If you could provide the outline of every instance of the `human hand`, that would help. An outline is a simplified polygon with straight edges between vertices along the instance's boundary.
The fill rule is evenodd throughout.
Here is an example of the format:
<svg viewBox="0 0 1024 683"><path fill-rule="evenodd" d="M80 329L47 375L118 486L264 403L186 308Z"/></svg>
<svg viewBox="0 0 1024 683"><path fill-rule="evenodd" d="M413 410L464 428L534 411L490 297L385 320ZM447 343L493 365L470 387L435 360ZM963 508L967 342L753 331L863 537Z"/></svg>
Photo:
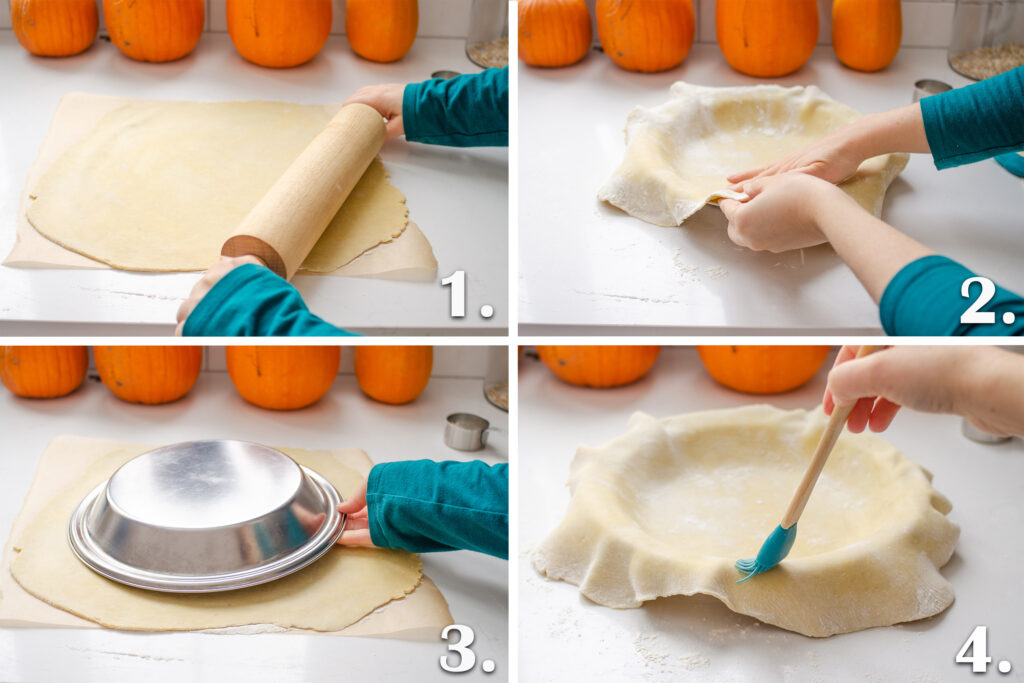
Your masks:
<svg viewBox="0 0 1024 683"><path fill-rule="evenodd" d="M842 190L822 180L798 173L788 173L780 176L761 178L744 182L741 190L751 198L744 202L723 198L717 202L729 222L727 235L736 244L757 251L769 251L775 253L817 245L828 241L819 226L819 211L821 206L850 200Z"/></svg>
<svg viewBox="0 0 1024 683"><path fill-rule="evenodd" d="M731 189L738 189L738 184L744 181L778 175L792 171L808 174L836 184L851 176L866 158L857 146L859 127L854 123L830 134L769 164L735 173L727 177L728 182L737 184Z"/></svg>
<svg viewBox="0 0 1024 683"><path fill-rule="evenodd" d="M266 265L262 260L255 256L248 255L237 257L231 257L221 256L206 272L194 286L188 298L182 303L177 312L177 318L178 324L175 331L175 336L182 336L185 323L188 317L207 293L229 272L235 268L245 264Z"/></svg>
<svg viewBox="0 0 1024 683"><path fill-rule="evenodd" d="M402 119L404 84L383 84L360 88L343 102L343 106L348 104L357 103L365 104L374 108L387 120L386 129L388 140L404 134L404 124Z"/></svg>
<svg viewBox="0 0 1024 683"><path fill-rule="evenodd" d="M847 405L856 401L856 405L847 422L849 430L856 433L868 427L877 433L886 430L902 405L923 412L962 415L978 428L996 435L1024 434L1024 403L1017 388L1024 377L1024 357L992 347L944 346L940 347L903 346L890 348L859 359L853 359L858 347L847 346L842 349L829 376L824 401L825 412L830 415L836 404Z"/></svg>
<svg viewBox="0 0 1024 683"><path fill-rule="evenodd" d="M337 541L338 545L376 547L372 542L368 525L368 510L366 502L366 482L364 481L358 490L350 497L338 505L338 510L347 515L344 530Z"/></svg>

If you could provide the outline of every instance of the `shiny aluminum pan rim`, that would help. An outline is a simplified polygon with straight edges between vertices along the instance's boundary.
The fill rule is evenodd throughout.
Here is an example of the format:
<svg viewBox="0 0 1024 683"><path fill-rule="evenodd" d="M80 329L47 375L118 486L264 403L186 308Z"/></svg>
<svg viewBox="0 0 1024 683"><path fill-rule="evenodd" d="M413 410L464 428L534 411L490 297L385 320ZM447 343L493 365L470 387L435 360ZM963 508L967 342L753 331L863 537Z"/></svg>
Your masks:
<svg viewBox="0 0 1024 683"><path fill-rule="evenodd" d="M108 578L133 587L164 592L191 593L226 591L250 587L278 579L306 567L330 550L342 533L347 517L336 509L344 498L325 477L306 467L300 466L307 478L315 484L328 503L327 518L307 543L294 551L269 563L239 571L208 575L186 576L155 572L131 566L112 557L96 543L87 528L88 513L99 497L104 493L108 480L101 483L86 496L72 514L68 527L68 541L75 555L91 569Z"/></svg>

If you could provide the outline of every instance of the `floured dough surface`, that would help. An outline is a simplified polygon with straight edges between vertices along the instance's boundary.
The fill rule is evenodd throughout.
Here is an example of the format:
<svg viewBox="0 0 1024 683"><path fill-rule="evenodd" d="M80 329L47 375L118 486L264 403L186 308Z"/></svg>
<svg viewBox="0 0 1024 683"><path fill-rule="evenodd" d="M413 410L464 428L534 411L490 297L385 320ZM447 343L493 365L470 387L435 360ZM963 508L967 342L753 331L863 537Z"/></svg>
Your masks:
<svg viewBox="0 0 1024 683"><path fill-rule="evenodd" d="M34 596L54 606L107 627L128 630L195 630L261 624L321 631L339 631L392 600L400 599L415 589L421 580L421 563L418 557L406 551L336 547L306 568L281 579L247 589L207 594L173 594L142 590L111 581L92 571L75 557L66 539L68 519L76 506L90 490L112 474L121 464L152 447L125 444L100 457L74 485L61 493L28 524L13 545L16 552L10 571L19 585ZM354 492L364 478L354 470L339 463L329 451L281 449L300 463L326 476L345 496Z"/></svg>
<svg viewBox="0 0 1024 683"><path fill-rule="evenodd" d="M627 150L624 160L597 195L631 215L657 225L676 226L711 201L722 197L743 198L727 189L726 175L769 163L860 118L859 112L830 98L815 86L782 87L775 85L716 88L677 82L671 87L669 102L650 109L638 107L628 115L626 127ZM866 209L879 217L887 187L907 163L907 154L888 154L866 160L854 175L839 185Z"/></svg>
<svg viewBox="0 0 1024 683"><path fill-rule="evenodd" d="M547 576L575 583L589 599L609 607L628 608L662 596L705 594L717 597L733 610L792 631L819 637L924 618L941 612L953 602L953 589L937 570L951 558L960 530L946 518L952 505L930 485L930 475L883 440L870 435L843 433L834 449L800 521L795 543L787 558L774 569L741 583L735 560L754 556L782 517L810 459L826 420L821 412L781 411L765 405L696 413L658 420L640 413L633 416L628 433L597 449L580 447L572 463L570 481L572 499L564 520L533 553L534 567Z"/></svg>
<svg viewBox="0 0 1024 683"><path fill-rule="evenodd" d="M72 145L48 168L31 192L26 217L37 231L63 247L119 269L147 271L188 271L205 269L219 257L221 245L260 198L330 120L330 107L271 102L162 102L138 100L119 107L105 114L89 135ZM311 254L307 269L319 272L334 271L370 249L401 235L409 219L404 196L388 182L387 174L379 158L374 160Z"/></svg>

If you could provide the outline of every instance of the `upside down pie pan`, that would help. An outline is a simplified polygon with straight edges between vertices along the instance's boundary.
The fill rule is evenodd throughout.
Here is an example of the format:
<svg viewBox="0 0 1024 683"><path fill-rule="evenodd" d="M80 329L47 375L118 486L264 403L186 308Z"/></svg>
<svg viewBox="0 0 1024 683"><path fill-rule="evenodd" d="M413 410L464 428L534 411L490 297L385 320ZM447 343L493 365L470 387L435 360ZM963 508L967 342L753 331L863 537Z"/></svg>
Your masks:
<svg viewBox="0 0 1024 683"><path fill-rule="evenodd" d="M68 536L72 549L85 564L105 577L136 587L160 591L192 593L232 590L271 581L307 566L327 552L341 534L346 519L336 508L343 499L333 485L322 476L274 449L254 443L229 440L206 440L180 443L149 451L126 463L82 500L69 521Z"/></svg>

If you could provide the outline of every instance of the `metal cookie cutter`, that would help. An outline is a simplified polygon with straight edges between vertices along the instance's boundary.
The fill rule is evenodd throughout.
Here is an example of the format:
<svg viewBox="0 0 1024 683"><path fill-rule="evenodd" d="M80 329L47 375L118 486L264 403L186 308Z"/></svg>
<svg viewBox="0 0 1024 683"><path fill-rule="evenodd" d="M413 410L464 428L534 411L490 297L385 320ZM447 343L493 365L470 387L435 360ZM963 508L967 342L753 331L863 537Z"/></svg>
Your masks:
<svg viewBox="0 0 1024 683"><path fill-rule="evenodd" d="M489 432L496 431L486 419L470 413L454 413L447 416L444 437L445 444L451 448L462 451L474 451L481 450L486 445Z"/></svg>
<svg viewBox="0 0 1024 683"><path fill-rule="evenodd" d="M952 86L942 81L931 79L923 79L915 82L914 87L913 102L917 102L922 98L938 94L952 90Z"/></svg>
<svg viewBox="0 0 1024 683"><path fill-rule="evenodd" d="M965 437L975 442L985 444L996 444L1008 441L1013 437L995 435L977 428L964 417L962 420L962 432Z"/></svg>

